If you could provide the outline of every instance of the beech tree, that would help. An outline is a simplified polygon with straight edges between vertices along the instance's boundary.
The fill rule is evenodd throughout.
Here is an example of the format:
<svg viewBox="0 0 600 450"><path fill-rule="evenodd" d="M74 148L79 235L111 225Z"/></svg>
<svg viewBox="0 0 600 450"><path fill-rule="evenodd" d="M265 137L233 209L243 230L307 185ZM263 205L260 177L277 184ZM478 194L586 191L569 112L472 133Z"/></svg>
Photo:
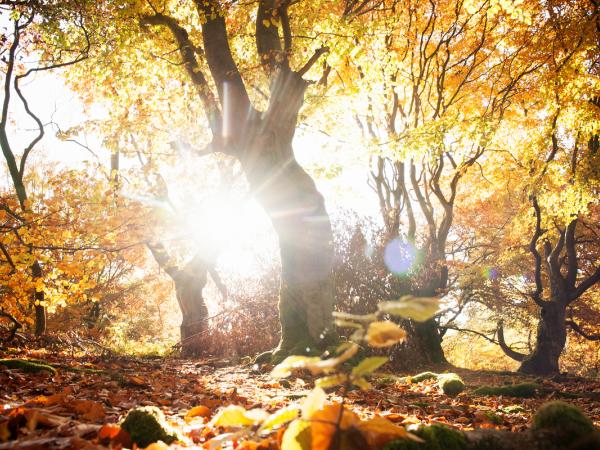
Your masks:
<svg viewBox="0 0 600 450"><path fill-rule="evenodd" d="M281 260L281 285L279 307L283 334L278 350L279 354L302 353L322 348L331 330L331 314L333 307L332 263L333 253L331 224L323 199L310 176L296 161L292 145L300 110L304 103L305 92L311 83L304 78L328 48L320 45L301 46L296 43L292 29L310 26L310 22L301 9L294 13L296 5L291 2L261 1L256 5L241 5L199 0L186 3L166 2L159 7L151 2L140 2L126 10L119 9L120 2L111 2L106 5L107 10L118 18L126 31L118 30L116 43L113 36L100 43L96 67L88 66L89 71L97 75L104 60L132 57L134 61L140 56L128 48L123 51L129 39L155 50L153 54L161 53L166 42L175 44L176 53L168 51L169 59L178 54L178 70L184 70L187 77L182 83L193 88L179 92L191 95L186 101L199 103L213 138L199 153L221 153L236 158L242 167L252 193L268 214L279 239ZM258 75L238 53L241 47L244 57L256 61L264 75ZM153 101L151 94L134 100L141 111ZM164 69L173 72L168 61L154 61L146 54L145 65L163 65ZM253 16L253 29L248 29L247 16ZM251 56L249 44L255 46L255 53ZM106 90L114 92L115 86L106 86ZM104 17L98 16L94 20L101 22Z"/></svg>

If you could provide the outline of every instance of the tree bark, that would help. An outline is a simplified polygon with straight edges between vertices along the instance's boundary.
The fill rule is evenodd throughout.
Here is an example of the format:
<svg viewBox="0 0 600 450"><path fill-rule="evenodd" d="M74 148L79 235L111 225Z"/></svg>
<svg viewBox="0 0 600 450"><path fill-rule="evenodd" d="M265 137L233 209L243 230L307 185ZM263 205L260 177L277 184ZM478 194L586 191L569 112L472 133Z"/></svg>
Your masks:
<svg viewBox="0 0 600 450"><path fill-rule="evenodd" d="M433 318L423 322L414 322L412 327L413 331L411 338L415 340L416 344L422 351L422 358L424 362L428 362L435 366L448 365L442 346L442 337L437 319ZM448 269L442 259L433 263L437 265L442 264L442 267L437 270L436 278L430 281L428 286L422 289L418 290L417 295L424 297L432 297L440 294L441 291L447 288ZM431 268L432 272L436 268Z"/></svg>
<svg viewBox="0 0 600 450"><path fill-rule="evenodd" d="M183 356L199 356L203 350L202 339L207 328L208 311L203 296L202 292L207 282L207 272L208 268L205 262L199 257L195 257L182 270L178 270L171 275L175 283L176 292L176 296L182 315L182 322L180 328L180 333L182 349Z"/></svg>
<svg viewBox="0 0 600 450"><path fill-rule="evenodd" d="M518 370L523 373L539 375L550 375L559 373L559 358L565 346L567 334L566 323L566 307L562 302L556 301L549 301L541 309L537 330L536 344L534 350L521 364Z"/></svg>
<svg viewBox="0 0 600 450"><path fill-rule="evenodd" d="M312 179L295 160L292 145L298 111L302 105L304 93L307 84L297 73L282 71L275 82L280 86L273 88L269 109L262 120L255 122L252 127L250 144L240 158L251 188L257 199L268 215L278 236L282 267L279 306L281 326L281 338L277 352L283 355L308 353L325 347L332 330L331 324L334 299L332 271L333 257L333 236L330 220L322 197Z"/></svg>

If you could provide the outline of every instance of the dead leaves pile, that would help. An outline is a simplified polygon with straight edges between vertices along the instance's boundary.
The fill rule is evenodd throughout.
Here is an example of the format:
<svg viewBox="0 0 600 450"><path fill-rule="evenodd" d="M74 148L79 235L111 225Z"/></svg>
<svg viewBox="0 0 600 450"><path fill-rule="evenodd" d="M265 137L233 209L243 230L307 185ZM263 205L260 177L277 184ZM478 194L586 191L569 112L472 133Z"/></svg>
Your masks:
<svg viewBox="0 0 600 450"><path fill-rule="evenodd" d="M118 424L131 408L148 405L159 406L181 439L170 448L219 448L220 443L238 449L261 450L297 450L308 447L317 450L327 449L336 438L346 450L379 448L393 438L411 438L406 431L408 425L442 423L459 429L492 428L520 431L527 428L532 413L548 398L526 399L471 396L468 390L454 399L440 393L435 383L427 381L410 385L372 381L376 388L367 392L353 390L343 400L339 391L315 396L309 392L315 380L298 378L274 381L265 373L254 372L250 367L215 368L197 361L171 360L73 360L61 355L39 355L47 361L90 370L89 372L60 369L58 375L22 373L14 370L0 370L0 450L19 448L29 450L45 449L82 450L136 447ZM467 384L497 384L519 381L517 378L461 373ZM555 384L563 391L600 392L600 383L591 381L575 381L570 384ZM600 420L600 404L588 399L575 399L575 403L598 424ZM151 450L161 450L167 447L159 443L151 446ZM544 387L554 387L549 380Z"/></svg>

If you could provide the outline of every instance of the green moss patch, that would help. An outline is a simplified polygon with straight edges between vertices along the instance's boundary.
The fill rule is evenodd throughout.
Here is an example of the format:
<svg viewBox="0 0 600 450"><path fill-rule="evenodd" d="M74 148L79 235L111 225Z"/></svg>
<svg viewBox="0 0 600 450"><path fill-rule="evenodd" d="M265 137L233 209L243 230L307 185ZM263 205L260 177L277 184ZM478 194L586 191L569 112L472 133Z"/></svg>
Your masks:
<svg viewBox="0 0 600 450"><path fill-rule="evenodd" d="M425 442L421 443L406 439L400 439L392 441L385 446L382 450L466 450L468 447L468 442L463 432L441 425L435 424L433 425L420 427L412 433L422 438Z"/></svg>
<svg viewBox="0 0 600 450"><path fill-rule="evenodd" d="M164 415L161 410L155 407L148 406L132 409L127 415L120 427L128 433L132 441L137 444L139 448L144 448L157 441L162 441L169 444L177 440L177 436L171 429L167 423Z"/></svg>
<svg viewBox="0 0 600 450"><path fill-rule="evenodd" d="M453 397L457 395L462 392L465 388L465 384L461 378L461 377L454 373L449 373L445 374L440 374L438 377L438 385L441 390L447 395Z"/></svg>
<svg viewBox="0 0 600 450"><path fill-rule="evenodd" d="M433 379L437 379L438 375L438 374L431 372L423 372L416 375L408 377L406 377L407 379L410 383L417 383L428 380Z"/></svg>
<svg viewBox="0 0 600 450"><path fill-rule="evenodd" d="M13 369L20 370L24 372L32 373L36 373L45 371L53 375L58 374L55 368L49 365L42 362L26 360L18 359L0 359L0 366L4 366L9 369Z"/></svg>
<svg viewBox="0 0 600 450"><path fill-rule="evenodd" d="M551 429L556 429L564 433L566 439L571 440L591 434L596 430L593 423L583 412L573 405L560 401L552 401L542 405L533 418L532 430Z"/></svg>
<svg viewBox="0 0 600 450"><path fill-rule="evenodd" d="M473 394L479 396L502 396L524 398L528 398L535 397L537 393L538 385L531 383L521 383L512 385L500 386L496 387L492 386L483 386L478 388L473 391Z"/></svg>

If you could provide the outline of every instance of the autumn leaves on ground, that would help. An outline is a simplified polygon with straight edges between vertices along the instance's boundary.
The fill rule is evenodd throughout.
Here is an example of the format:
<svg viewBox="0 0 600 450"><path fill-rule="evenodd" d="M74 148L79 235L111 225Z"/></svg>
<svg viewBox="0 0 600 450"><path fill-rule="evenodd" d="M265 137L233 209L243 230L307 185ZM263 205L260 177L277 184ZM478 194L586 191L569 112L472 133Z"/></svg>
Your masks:
<svg viewBox="0 0 600 450"><path fill-rule="evenodd" d="M295 404L302 404L310 394L315 377L305 374L282 381L273 380L268 370L260 371L250 365L219 367L219 361L171 359L95 358L72 358L64 354L30 351L12 355L16 357L40 358L56 367L56 373L42 371L35 373L3 369L0 376L3 388L1 402L4 410L0 416L0 436L4 442L0 448L47 449L76 449L131 446L130 436L118 425L131 409L148 406L157 407L164 413L169 432L177 436L177 446L210 448L206 443L228 430L215 423L215 417L233 406L273 413ZM374 389L368 391L352 390L345 395L339 390L333 390L327 397L329 402L340 404L343 395L348 410L356 414L354 426L361 423L366 424L375 417L381 417L398 426L443 425L459 430L489 429L519 432L530 428L534 412L546 401L566 398L569 403L575 405L596 423L600 423L600 382L573 378L569 380L539 380L508 373L475 372L458 370L467 386L465 391L455 397L444 395L434 378L414 383L381 373L373 378ZM265 449L278 449L284 434L280 431L234 438L234 448ZM535 383L537 389L528 399L507 395L477 395L472 391L481 385L504 386L519 383ZM399 431L377 424L369 431L372 442L383 442ZM349 449L372 448L361 446L354 436L355 444L347 443L342 448ZM322 444L309 447L324 450L328 448L325 437ZM321 431L330 438L334 430L326 427ZM261 414L249 416L260 424ZM153 449L164 448L164 444L156 444ZM436 448L460 448L440 445ZM144 438L153 439L148 431ZM306 448L299 445L287 448ZM19 439L16 446L12 439Z"/></svg>

